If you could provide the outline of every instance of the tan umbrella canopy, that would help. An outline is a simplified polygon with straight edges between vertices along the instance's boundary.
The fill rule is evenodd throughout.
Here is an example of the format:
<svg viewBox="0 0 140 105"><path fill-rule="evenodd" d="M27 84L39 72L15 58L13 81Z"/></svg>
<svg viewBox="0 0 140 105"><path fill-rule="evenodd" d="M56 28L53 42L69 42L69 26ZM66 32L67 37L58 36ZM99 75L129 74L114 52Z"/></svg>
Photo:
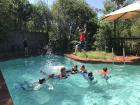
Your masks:
<svg viewBox="0 0 140 105"><path fill-rule="evenodd" d="M104 20L112 21L120 19L126 19L138 16L140 16L140 1L138 1L134 3L120 9L108 14L103 17Z"/></svg>

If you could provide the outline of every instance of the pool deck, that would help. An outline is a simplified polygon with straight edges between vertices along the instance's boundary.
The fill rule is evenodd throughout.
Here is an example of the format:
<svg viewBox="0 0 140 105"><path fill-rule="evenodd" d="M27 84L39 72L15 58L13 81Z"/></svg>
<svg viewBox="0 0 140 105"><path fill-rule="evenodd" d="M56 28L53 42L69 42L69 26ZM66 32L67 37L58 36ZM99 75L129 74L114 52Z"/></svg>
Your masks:
<svg viewBox="0 0 140 105"><path fill-rule="evenodd" d="M96 59L86 58L82 58L73 54L64 54L64 56L65 56L76 61L84 62L93 63L113 63L111 62L118 63L124 63L124 59L125 61L125 63L132 64L132 63L136 63L140 64L140 57L134 56L127 56L124 58L121 56L115 56L114 59Z"/></svg>
<svg viewBox="0 0 140 105"><path fill-rule="evenodd" d="M0 69L0 105L13 105L13 103L10 95L7 87L4 79L2 73Z"/></svg>

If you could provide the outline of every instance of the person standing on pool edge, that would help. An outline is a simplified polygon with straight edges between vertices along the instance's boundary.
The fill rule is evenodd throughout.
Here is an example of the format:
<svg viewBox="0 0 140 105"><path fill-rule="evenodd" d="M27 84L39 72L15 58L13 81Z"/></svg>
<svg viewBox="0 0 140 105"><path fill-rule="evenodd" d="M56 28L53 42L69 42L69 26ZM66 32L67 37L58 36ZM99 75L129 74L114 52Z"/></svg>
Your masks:
<svg viewBox="0 0 140 105"><path fill-rule="evenodd" d="M25 39L23 40L24 52L25 56L28 56L28 46L27 39Z"/></svg>
<svg viewBox="0 0 140 105"><path fill-rule="evenodd" d="M86 36L85 32L86 34L86 25L84 25L84 29L85 30L81 29L79 34L80 36L80 42L77 46L76 44L75 51L75 55L77 52L79 47L81 51L82 50L86 57L87 57L85 49L85 44Z"/></svg>

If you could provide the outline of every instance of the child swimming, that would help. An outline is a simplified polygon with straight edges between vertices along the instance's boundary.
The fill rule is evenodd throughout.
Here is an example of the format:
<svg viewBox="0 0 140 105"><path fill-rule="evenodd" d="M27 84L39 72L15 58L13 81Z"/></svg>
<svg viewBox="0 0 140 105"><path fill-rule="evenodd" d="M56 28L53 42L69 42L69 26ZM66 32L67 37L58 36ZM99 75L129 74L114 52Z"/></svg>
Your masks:
<svg viewBox="0 0 140 105"><path fill-rule="evenodd" d="M71 71L72 74L75 74L79 72L78 70L78 66L76 65L75 64Z"/></svg>
<svg viewBox="0 0 140 105"><path fill-rule="evenodd" d="M80 72L85 73L87 73L87 70L86 70L84 65L83 64L80 68Z"/></svg>
<svg viewBox="0 0 140 105"><path fill-rule="evenodd" d="M48 79L66 79L68 76L66 70L65 66L64 68L63 66L60 71L60 74L56 75L57 74L52 74L48 75Z"/></svg>
<svg viewBox="0 0 140 105"><path fill-rule="evenodd" d="M25 81L22 83L17 83L19 84L15 87L16 89L20 88L27 91L35 90L39 90L42 86L45 82L46 84L46 79L44 78L42 78L32 83L28 82L29 81Z"/></svg>
<svg viewBox="0 0 140 105"><path fill-rule="evenodd" d="M84 72L86 73L82 73L83 77L88 80L91 81L95 80L94 79L93 73L91 72L87 73L89 72Z"/></svg>
<svg viewBox="0 0 140 105"><path fill-rule="evenodd" d="M94 77L92 72L89 72L88 75L88 77L90 81L94 80Z"/></svg>
<svg viewBox="0 0 140 105"><path fill-rule="evenodd" d="M100 69L100 73L103 77L104 78L107 80L112 76L109 76L109 69L108 71L107 67L104 67L101 71Z"/></svg>

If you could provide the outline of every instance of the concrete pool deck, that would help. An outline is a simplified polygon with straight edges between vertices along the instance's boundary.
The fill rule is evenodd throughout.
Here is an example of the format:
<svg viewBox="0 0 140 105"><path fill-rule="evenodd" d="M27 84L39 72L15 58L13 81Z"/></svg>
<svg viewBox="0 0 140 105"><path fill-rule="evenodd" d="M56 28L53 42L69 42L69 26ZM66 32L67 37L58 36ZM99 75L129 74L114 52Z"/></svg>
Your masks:
<svg viewBox="0 0 140 105"><path fill-rule="evenodd" d="M0 105L13 105L11 97L7 87L4 79L2 73L0 69Z"/></svg>

